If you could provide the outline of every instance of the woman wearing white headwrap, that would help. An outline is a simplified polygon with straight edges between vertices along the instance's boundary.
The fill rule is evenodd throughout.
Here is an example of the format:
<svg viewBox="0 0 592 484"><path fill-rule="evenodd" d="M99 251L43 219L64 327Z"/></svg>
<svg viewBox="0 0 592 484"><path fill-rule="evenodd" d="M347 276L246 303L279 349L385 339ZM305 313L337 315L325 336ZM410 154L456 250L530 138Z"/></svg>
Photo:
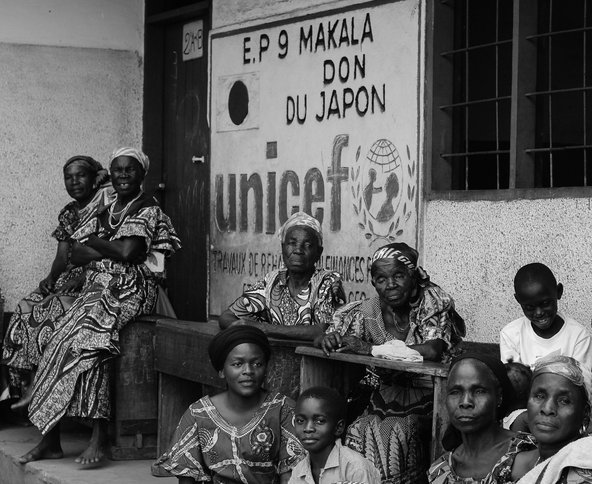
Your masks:
<svg viewBox="0 0 592 484"><path fill-rule="evenodd" d="M169 219L152 198L143 193L142 184L149 165L148 158L141 152L132 148L123 148L113 153L110 166L112 184L117 194L117 200L97 211L96 216L83 223L72 236L72 259L77 265L86 264L86 277L81 294L59 322L59 327L49 340L40 361L29 406L29 418L42 432L43 438L40 444L19 459L21 463L46 458L62 457L58 422L66 415L92 419L93 433L89 446L75 461L82 464L95 464L103 459L107 436L106 425L111 409L109 360L119 354L119 332L125 324L137 316L151 312L156 300L157 284L164 276L164 259L180 248L179 240Z"/></svg>
<svg viewBox="0 0 592 484"><path fill-rule="evenodd" d="M297 212L291 216L279 230L284 267L270 272L260 281L234 301L222 314L219 319L220 328L224 329L234 324L248 324L258 327L271 337L288 338L312 341L316 337L322 335L337 307L345 301L340 273L314 267L323 252L322 232L320 223L313 217L303 212ZM286 362L281 368L272 363L268 376L268 381L274 390L279 390L293 397L298 397L298 363L295 357L293 363Z"/></svg>
<svg viewBox="0 0 592 484"><path fill-rule="evenodd" d="M592 437L587 435L587 431L590 421L592 398L592 375L590 370L571 357L560 355L551 355L540 359L535 363L529 399L527 406L529 426L537 442L538 449L517 454L512 475L517 478L523 475L518 484L580 484L592 482Z"/></svg>

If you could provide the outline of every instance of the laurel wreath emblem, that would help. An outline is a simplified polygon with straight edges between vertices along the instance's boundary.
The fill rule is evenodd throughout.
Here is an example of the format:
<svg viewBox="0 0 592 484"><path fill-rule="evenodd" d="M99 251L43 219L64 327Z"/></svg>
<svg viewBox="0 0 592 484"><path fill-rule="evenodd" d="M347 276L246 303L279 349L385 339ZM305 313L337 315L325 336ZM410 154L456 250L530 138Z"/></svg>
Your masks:
<svg viewBox="0 0 592 484"><path fill-rule="evenodd" d="M351 189L353 200L353 208L354 212L358 218L358 226L360 230L364 232L364 237L369 241L369 245L373 244L376 240L385 240L389 242L393 242L405 232L401 222L406 222L411 216L416 193L415 176L417 165L416 161L411 159L410 150L408 145L406 145L406 151L408 162L408 175L406 187L402 192L406 198L403 204L402 213L390 225L386 235L376 233L372 219L373 218L368 212L363 202L361 191L362 180L360 174L362 163L360 160L361 146L358 146L355 158L355 165L350 169Z"/></svg>

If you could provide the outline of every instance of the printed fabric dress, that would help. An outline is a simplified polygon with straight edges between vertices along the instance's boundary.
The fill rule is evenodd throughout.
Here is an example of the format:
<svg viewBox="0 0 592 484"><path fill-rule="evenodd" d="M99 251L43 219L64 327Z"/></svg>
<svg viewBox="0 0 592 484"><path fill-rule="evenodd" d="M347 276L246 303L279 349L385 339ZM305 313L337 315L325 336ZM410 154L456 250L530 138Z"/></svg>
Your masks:
<svg viewBox="0 0 592 484"><path fill-rule="evenodd" d="M177 477L190 477L199 482L207 481L216 484L242 483L247 484L268 484L279 483L279 475L289 470L304 456L304 452L294 432L293 421L294 401L281 394L268 394L261 407L247 424L241 428L233 427L219 413L207 395L191 405L182 417L175 432L171 447L156 461L156 466L162 468Z"/></svg>
<svg viewBox="0 0 592 484"><path fill-rule="evenodd" d="M453 461L452 456L454 451L448 452L444 454L435 461L430 468L428 474L428 479L430 484L501 484L512 483L512 468L516 455L520 452L530 450L536 448L536 443L534 439L530 434L519 432L510 441L508 448L504 455L498 460L489 474L482 479L464 478L456 475L453 468Z"/></svg>
<svg viewBox="0 0 592 484"><path fill-rule="evenodd" d="M38 288L19 302L10 320L6 333L3 346L2 363L8 366L10 378L10 393L12 397L20 397L23 372L36 370L42 351L54 330L56 322L71 306L81 291L70 289L57 294L63 286L72 280L84 277L82 268L69 265L56 281L53 293L44 296ZM73 234L79 226L95 214L98 207L110 202L113 198L113 190L110 186L99 189L91 201L83 209L77 210L75 201L68 203L60 212L58 216L58 225L51 235L59 242L69 242Z"/></svg>
<svg viewBox="0 0 592 484"><path fill-rule="evenodd" d="M362 414L347 428L345 444L363 455L374 464L381 474L381 483L413 484L425 482L425 474L430 464L428 448L431 435L431 415L433 404L432 380L423 376L372 368L368 368L362 384L372 388L369 402ZM426 275L419 287L420 291L416 300L412 302L409 315L410 327L405 343L409 346L440 338L449 346L444 359L449 359L464 333L464 323L455 310L453 299L438 286L430 282ZM380 345L397 338L386 330L378 296L371 299L349 303L336 312L331 326L327 331L354 336L374 345Z"/></svg>
<svg viewBox="0 0 592 484"><path fill-rule="evenodd" d="M78 298L60 320L41 357L34 383L32 399L29 408L29 419L45 434L64 416L74 416L87 418L109 418L111 413L110 374L108 360L119 354L119 332L129 321L142 314L149 314L155 305L158 281L164 277L164 272L158 273L152 272L145 263L135 264L103 259L87 263L84 286ZM79 227L71 238L84 243L92 233L110 241L133 236L143 238L147 248L149 261L151 254L161 253L167 256L180 248L180 242L168 217L150 197L144 195L134 203L116 227L108 228L108 209Z"/></svg>
<svg viewBox="0 0 592 484"><path fill-rule="evenodd" d="M339 293L344 298L340 273L317 269L311 277L308 287L303 290L294 298L290 293L287 283L287 272L286 268L270 272L265 277L233 302L229 308L237 318L250 318L271 324L288 326L316 324L325 327L331 322L334 312L340 303L333 294ZM296 399L299 394L299 359L294 355L285 353L281 355L276 353L272 354L266 379L266 386L269 391L278 391Z"/></svg>

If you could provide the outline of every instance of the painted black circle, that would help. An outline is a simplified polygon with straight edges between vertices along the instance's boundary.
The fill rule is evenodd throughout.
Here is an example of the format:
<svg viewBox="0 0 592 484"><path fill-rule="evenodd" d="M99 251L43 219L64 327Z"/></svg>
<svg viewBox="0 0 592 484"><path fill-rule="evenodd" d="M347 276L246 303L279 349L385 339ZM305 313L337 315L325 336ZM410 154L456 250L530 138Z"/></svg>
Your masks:
<svg viewBox="0 0 592 484"><path fill-rule="evenodd" d="M228 104L229 115L235 125L241 125L248 113L249 96L247 88L242 81L235 81L229 93Z"/></svg>

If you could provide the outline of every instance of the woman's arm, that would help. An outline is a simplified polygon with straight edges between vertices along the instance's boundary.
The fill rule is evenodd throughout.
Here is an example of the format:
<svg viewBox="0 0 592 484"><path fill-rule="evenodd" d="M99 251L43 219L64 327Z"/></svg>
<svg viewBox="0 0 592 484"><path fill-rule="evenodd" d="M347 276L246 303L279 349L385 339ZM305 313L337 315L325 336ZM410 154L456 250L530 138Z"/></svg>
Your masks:
<svg viewBox="0 0 592 484"><path fill-rule="evenodd" d="M440 339L434 339L421 344L411 345L409 347L419 352L423 356L424 360L433 361L440 361L445 350L447 345L444 340Z"/></svg>
<svg viewBox="0 0 592 484"><path fill-rule="evenodd" d="M104 240L93 234L89 238L85 245L93 249L105 258L123 262L127 262L135 264L140 264L146 259L147 251L146 243L142 237L135 236L127 237L111 241Z"/></svg>
<svg viewBox="0 0 592 484"><path fill-rule="evenodd" d="M101 254L92 248L78 242L79 241L74 241L72 245L71 257L70 262L76 266L81 266L85 265L94 260L99 260L103 258Z"/></svg>
<svg viewBox="0 0 592 484"><path fill-rule="evenodd" d="M68 263L68 259L69 243L66 241L59 241L55 257L48 275L39 284L39 288L43 294L47 294L53 290L56 281L66 268Z"/></svg>
<svg viewBox="0 0 592 484"><path fill-rule="evenodd" d="M218 320L219 326L221 329L225 329L229 327L234 323L240 319L236 316L234 314L230 309L226 309L220 316Z"/></svg>

